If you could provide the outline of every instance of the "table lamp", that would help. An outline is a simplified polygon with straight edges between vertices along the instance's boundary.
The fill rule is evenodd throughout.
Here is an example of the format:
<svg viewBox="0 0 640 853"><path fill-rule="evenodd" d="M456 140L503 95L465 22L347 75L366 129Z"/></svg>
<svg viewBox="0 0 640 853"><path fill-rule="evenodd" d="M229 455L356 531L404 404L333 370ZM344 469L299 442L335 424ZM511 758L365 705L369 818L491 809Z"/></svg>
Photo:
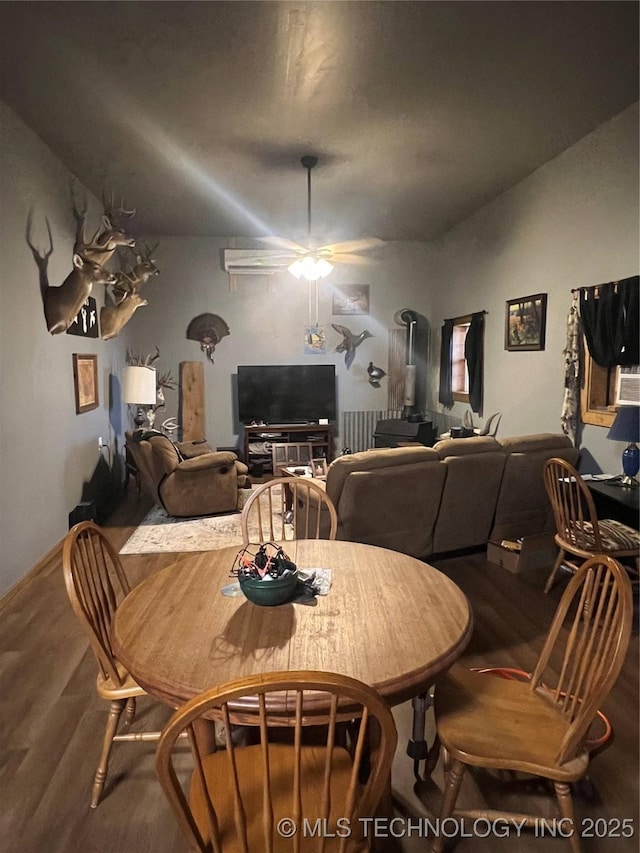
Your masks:
<svg viewBox="0 0 640 853"><path fill-rule="evenodd" d="M129 405L134 405L138 407L133 420L138 430L142 427L147 417L142 407L155 405L157 401L156 374L155 368L144 366L128 366L123 369L122 382L122 400Z"/></svg>
<svg viewBox="0 0 640 853"><path fill-rule="evenodd" d="M613 423L607 435L607 439L629 442L622 455L622 466L624 474L621 480L621 484L627 486L638 486L636 475L640 467L640 451L636 443L640 440L640 406L622 406L618 410Z"/></svg>

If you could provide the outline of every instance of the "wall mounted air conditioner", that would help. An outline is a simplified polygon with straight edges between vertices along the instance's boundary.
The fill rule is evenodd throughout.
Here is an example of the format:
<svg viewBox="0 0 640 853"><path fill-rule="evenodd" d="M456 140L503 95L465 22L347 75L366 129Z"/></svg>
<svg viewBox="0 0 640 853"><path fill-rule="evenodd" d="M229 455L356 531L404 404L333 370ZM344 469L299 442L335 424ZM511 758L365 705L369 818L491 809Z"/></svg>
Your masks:
<svg viewBox="0 0 640 853"><path fill-rule="evenodd" d="M615 403L622 405L640 405L640 366L635 365L633 366L622 366L618 368L616 378L616 384Z"/></svg>
<svg viewBox="0 0 640 853"><path fill-rule="evenodd" d="M292 259L283 257L283 251L276 249L223 249L223 269L231 275L271 275L286 270Z"/></svg>

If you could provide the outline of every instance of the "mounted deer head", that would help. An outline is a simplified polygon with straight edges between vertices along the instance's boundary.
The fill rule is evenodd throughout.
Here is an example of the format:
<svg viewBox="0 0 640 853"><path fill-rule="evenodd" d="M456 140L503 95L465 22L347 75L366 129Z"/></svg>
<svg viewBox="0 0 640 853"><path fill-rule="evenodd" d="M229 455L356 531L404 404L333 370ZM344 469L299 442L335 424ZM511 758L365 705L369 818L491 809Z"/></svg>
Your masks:
<svg viewBox="0 0 640 853"><path fill-rule="evenodd" d="M141 297L139 291L151 276L160 273L150 255L158 245L150 247L145 244L145 253L136 255L138 264L129 272L116 271L112 291L114 298L101 309L101 316L102 338L106 340L117 336L123 327L131 318L136 309L149 303Z"/></svg>
<svg viewBox="0 0 640 853"><path fill-rule="evenodd" d="M125 210L123 199L119 208L115 208L112 193L111 202L106 201L103 193L103 213L100 226L91 239L87 241L85 237L85 226L87 207L86 196L79 200L75 188L75 183L71 184L71 198L73 215L76 222L76 238L74 246L74 252L102 265L106 264L119 246L133 247L136 241L131 237L127 236L125 232L117 223L118 216L123 215L129 217L135 214L135 210Z"/></svg>
<svg viewBox="0 0 640 853"><path fill-rule="evenodd" d="M144 306L148 304L147 300L140 296L140 294L133 290L124 296L122 300L116 304L107 296L108 301L101 309L100 315L101 333L102 339L107 340L117 336L126 323L130 320L137 308Z"/></svg>
<svg viewBox="0 0 640 853"><path fill-rule="evenodd" d="M127 272L121 271L116 272L116 276L117 280L113 287L113 293L114 301L118 304L121 302L133 291L137 292L148 280L152 276L158 275L159 271L154 260L150 257L157 247L157 243L151 248L145 243L144 253L140 253L136 254L136 266Z"/></svg>
<svg viewBox="0 0 640 853"><path fill-rule="evenodd" d="M114 284L116 279L114 274L103 268L100 264L77 253L73 255L73 269L60 286L52 287L48 281L48 259L53 251L53 244L49 222L46 220L50 248L41 254L32 241L31 233L32 219L32 210L28 214L26 239L38 267L40 276L40 288L48 331L52 334L62 333L71 325L83 304L90 294L94 284Z"/></svg>

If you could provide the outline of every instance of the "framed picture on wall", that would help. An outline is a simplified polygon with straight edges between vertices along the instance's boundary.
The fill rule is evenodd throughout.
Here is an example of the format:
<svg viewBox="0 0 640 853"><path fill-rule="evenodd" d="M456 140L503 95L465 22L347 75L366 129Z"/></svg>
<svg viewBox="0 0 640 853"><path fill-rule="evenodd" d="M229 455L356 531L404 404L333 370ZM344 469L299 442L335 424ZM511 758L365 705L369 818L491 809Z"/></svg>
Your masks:
<svg viewBox="0 0 640 853"><path fill-rule="evenodd" d="M332 307L332 315L369 315L370 285L345 285L333 290Z"/></svg>
<svg viewBox="0 0 640 853"><path fill-rule="evenodd" d="M77 354L73 353L73 366L76 412L78 414L95 409L99 404L97 358L97 354Z"/></svg>
<svg viewBox="0 0 640 853"><path fill-rule="evenodd" d="M325 479L327 474L327 463L326 458L322 457L312 459L311 467L312 471L312 477L318 479Z"/></svg>
<svg viewBox="0 0 640 853"><path fill-rule="evenodd" d="M534 351L545 350L545 338L546 316L547 294L538 294L506 301L505 332L505 350L512 351Z"/></svg>

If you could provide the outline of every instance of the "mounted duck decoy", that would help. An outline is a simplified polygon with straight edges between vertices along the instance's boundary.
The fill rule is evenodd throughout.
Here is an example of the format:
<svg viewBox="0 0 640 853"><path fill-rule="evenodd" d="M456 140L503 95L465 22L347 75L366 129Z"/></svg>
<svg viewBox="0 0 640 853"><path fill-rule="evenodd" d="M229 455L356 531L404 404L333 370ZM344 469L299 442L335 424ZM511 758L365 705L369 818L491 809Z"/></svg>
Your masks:
<svg viewBox="0 0 640 853"><path fill-rule="evenodd" d="M369 382L372 386L377 388L381 387L380 380L386 376L386 372L382 369L373 365L373 362L370 361L368 366L367 371L369 378Z"/></svg>
<svg viewBox="0 0 640 853"><path fill-rule="evenodd" d="M355 358L355 350L366 338L374 337L367 329L358 335L354 335L349 328L336 324L332 324L333 329L343 336L342 342L337 345L334 350L336 352L344 352L346 368L349 369Z"/></svg>

